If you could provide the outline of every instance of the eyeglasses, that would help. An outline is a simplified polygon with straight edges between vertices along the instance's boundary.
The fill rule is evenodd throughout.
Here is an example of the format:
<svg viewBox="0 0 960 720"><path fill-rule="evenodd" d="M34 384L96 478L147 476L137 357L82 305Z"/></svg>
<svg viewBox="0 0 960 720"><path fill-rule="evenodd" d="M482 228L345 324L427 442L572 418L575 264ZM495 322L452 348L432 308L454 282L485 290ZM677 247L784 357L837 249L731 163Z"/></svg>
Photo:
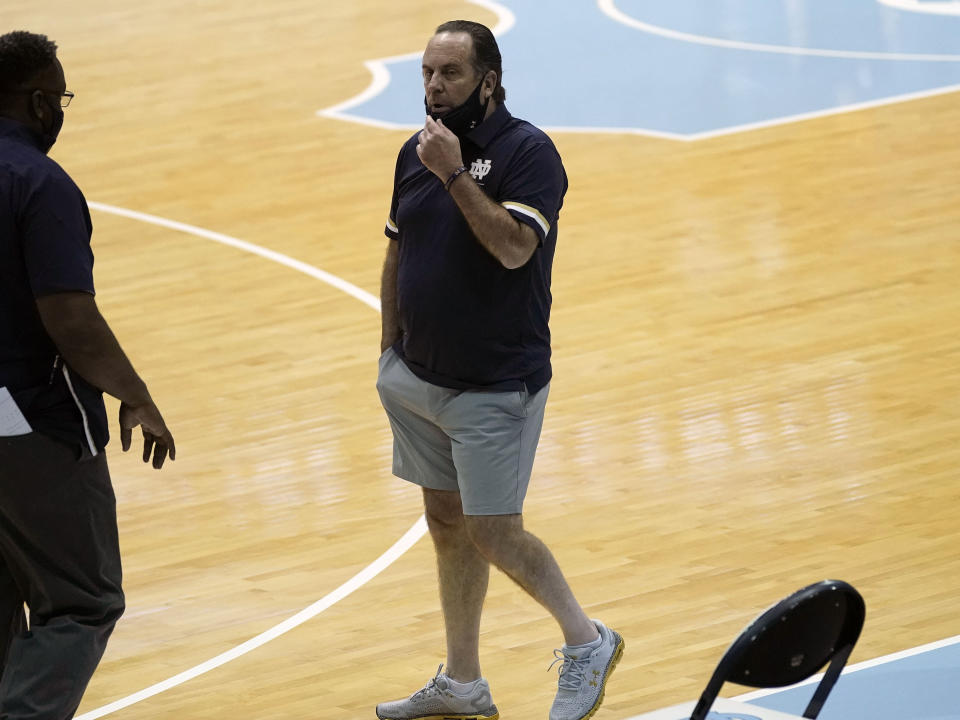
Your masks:
<svg viewBox="0 0 960 720"><path fill-rule="evenodd" d="M60 95L60 106L64 108L68 107L75 96L74 92L68 91L64 91L63 93L59 93L55 91L39 89L43 92L50 94Z"/></svg>
<svg viewBox="0 0 960 720"><path fill-rule="evenodd" d="M33 93L38 91L47 94L58 95L60 98L60 106L64 108L68 107L75 96L73 92L69 91L59 92L54 90L50 90L39 88L31 89L5 91L0 91L0 94L9 95L22 93L32 95Z"/></svg>

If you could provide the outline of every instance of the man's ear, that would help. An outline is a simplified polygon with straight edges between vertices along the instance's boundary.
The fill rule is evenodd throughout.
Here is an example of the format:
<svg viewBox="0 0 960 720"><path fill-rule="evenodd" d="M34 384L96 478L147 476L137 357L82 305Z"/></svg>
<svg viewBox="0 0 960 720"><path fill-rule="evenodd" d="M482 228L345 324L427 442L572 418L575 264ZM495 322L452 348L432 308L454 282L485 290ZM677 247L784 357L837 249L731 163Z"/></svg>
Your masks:
<svg viewBox="0 0 960 720"><path fill-rule="evenodd" d="M37 118L42 120L45 116L45 104L43 100L43 93L39 90L35 90L30 96L30 103L33 113Z"/></svg>
<svg viewBox="0 0 960 720"><path fill-rule="evenodd" d="M486 95L485 101L493 96L497 82L497 73L491 69L485 74L483 81L483 86L481 92L482 95Z"/></svg>

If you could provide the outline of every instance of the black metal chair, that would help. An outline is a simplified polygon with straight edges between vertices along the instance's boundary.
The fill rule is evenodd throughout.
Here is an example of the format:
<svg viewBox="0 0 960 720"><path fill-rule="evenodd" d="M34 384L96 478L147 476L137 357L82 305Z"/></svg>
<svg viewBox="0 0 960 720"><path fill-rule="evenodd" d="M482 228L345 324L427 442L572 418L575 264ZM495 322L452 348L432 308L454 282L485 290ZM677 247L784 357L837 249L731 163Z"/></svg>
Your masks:
<svg viewBox="0 0 960 720"><path fill-rule="evenodd" d="M813 675L829 661L830 665L803 714L804 718L816 718L846 663L860 634L865 618L865 606L862 596L848 583L836 580L825 580L799 590L764 612L745 629L725 653L693 711L690 720L705 720L723 684L727 681L756 688L782 687L795 684Z"/></svg>

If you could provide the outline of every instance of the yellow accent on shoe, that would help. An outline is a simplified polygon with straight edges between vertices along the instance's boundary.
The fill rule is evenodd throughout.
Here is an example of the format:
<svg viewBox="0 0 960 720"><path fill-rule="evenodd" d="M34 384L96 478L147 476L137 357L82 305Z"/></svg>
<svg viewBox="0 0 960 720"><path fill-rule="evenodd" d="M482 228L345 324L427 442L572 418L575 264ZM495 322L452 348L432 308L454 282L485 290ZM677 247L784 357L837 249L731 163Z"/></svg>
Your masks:
<svg viewBox="0 0 960 720"><path fill-rule="evenodd" d="M606 679L608 680L622 656L625 647L625 643L621 635L620 640L610 664ZM605 681L602 686L597 700L591 710L580 720L589 720L597 712L603 701L605 695L606 683Z"/></svg>

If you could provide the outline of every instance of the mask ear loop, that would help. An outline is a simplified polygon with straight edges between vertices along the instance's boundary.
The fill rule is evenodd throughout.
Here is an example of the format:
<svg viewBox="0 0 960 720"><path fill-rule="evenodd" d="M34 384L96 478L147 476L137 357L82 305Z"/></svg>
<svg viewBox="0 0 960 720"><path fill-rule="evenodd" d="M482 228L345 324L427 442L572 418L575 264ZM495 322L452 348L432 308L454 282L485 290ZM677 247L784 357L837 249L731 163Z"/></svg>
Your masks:
<svg viewBox="0 0 960 720"><path fill-rule="evenodd" d="M41 125L43 135L44 151L46 154L51 149L56 142L63 125L63 112L61 108L52 104L47 100L47 96L42 91L38 90L31 95L31 99L38 93L40 93L44 102L48 107L50 111L50 122L48 127L43 122L43 114L38 115Z"/></svg>

